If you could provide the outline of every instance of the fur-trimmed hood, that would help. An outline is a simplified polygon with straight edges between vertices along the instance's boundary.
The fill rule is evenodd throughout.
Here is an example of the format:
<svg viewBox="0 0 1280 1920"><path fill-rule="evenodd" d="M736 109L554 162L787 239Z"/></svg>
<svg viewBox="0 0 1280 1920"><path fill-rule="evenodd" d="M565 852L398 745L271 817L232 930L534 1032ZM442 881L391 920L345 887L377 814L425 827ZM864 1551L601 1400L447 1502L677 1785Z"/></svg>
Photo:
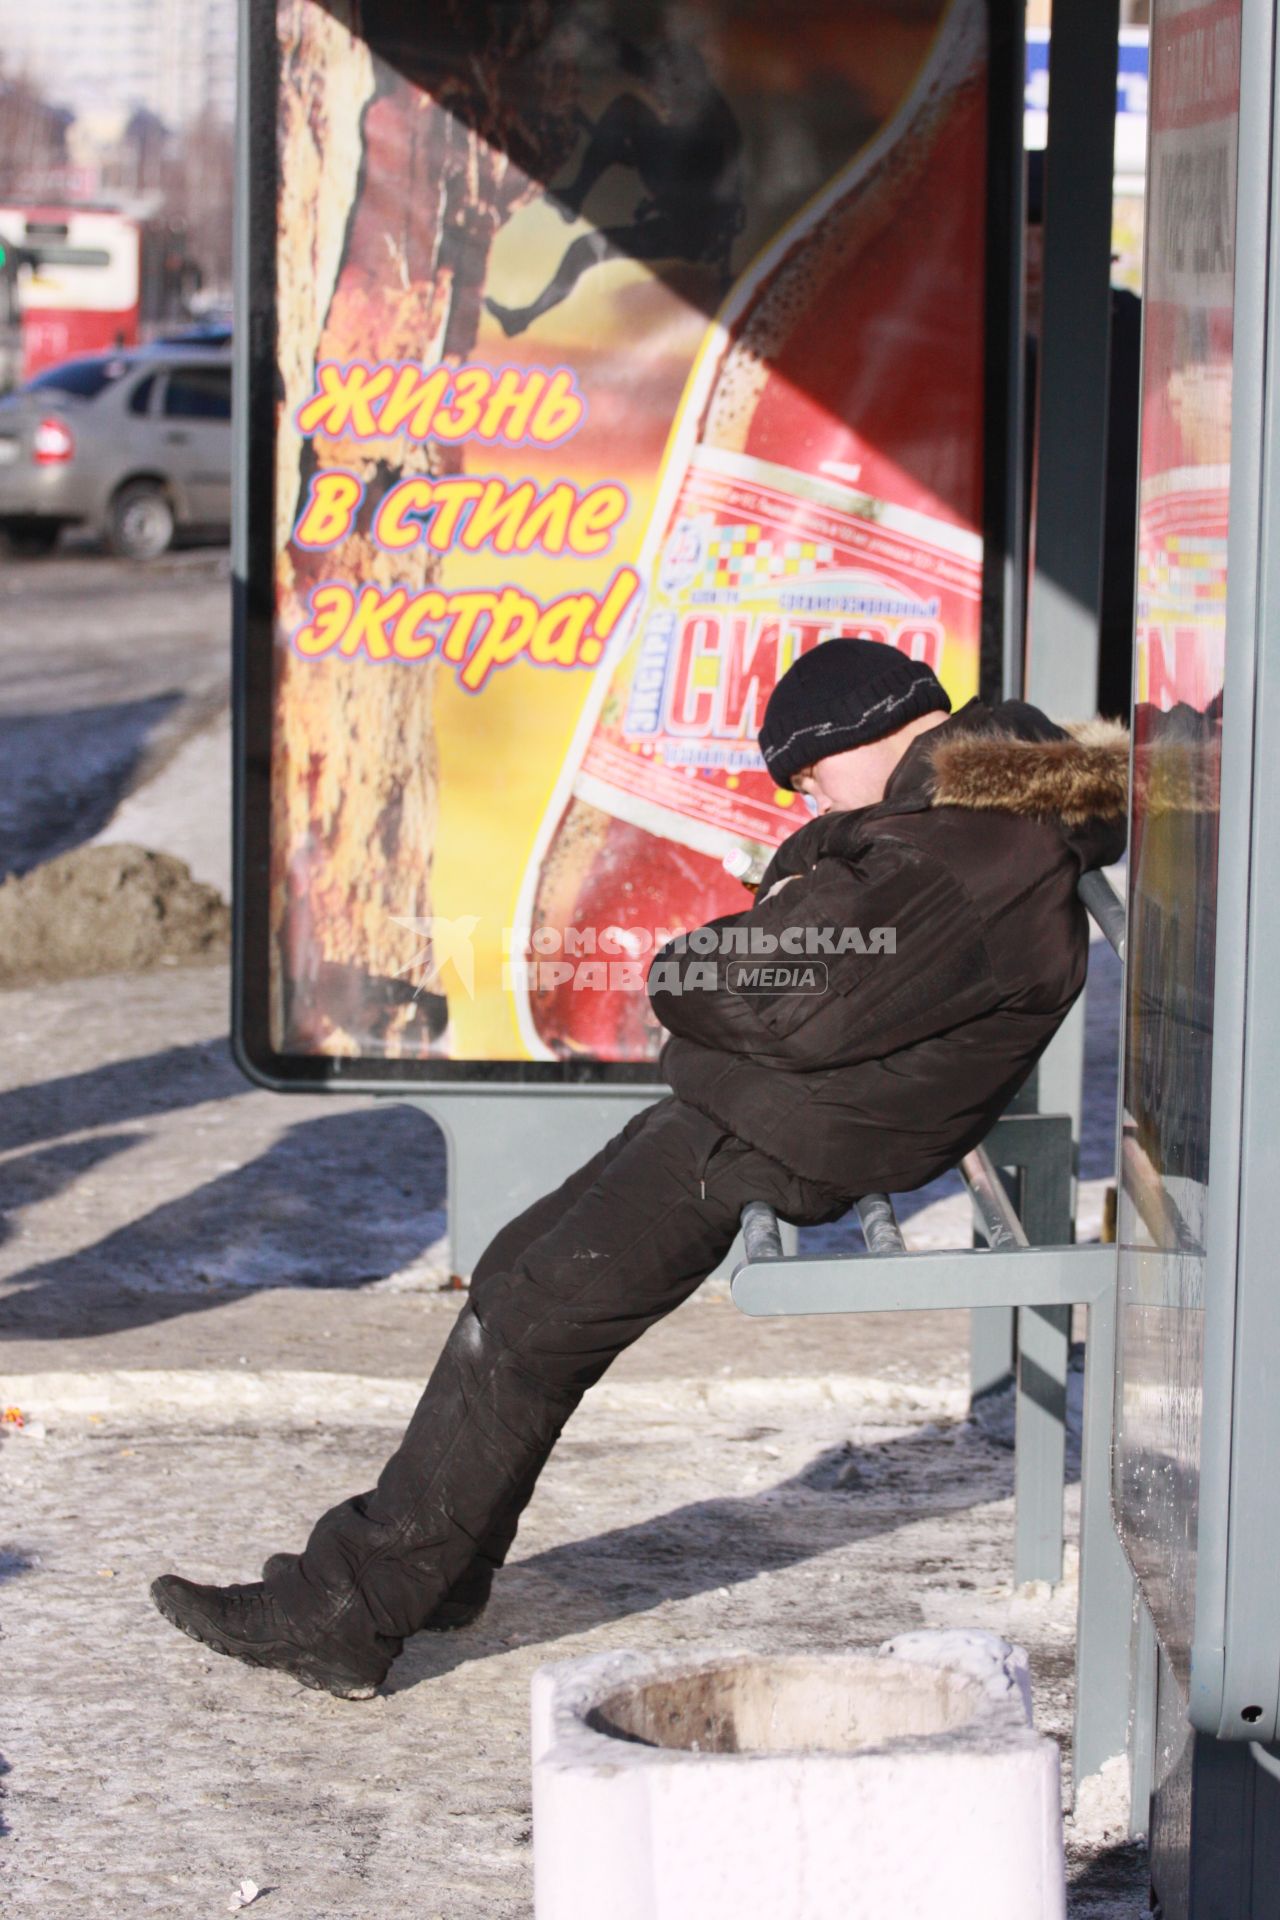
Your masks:
<svg viewBox="0 0 1280 1920"><path fill-rule="evenodd" d="M1123 821L1128 815L1130 774L1130 731L1116 720L1092 719L1065 723L1065 737L1035 737L1004 727L940 730L936 743L922 735L932 771L929 784L931 804L1055 816L1070 830L1092 821ZM1132 755L1132 773L1137 811L1146 818L1177 813L1211 813L1219 810L1220 742L1217 728L1189 709L1179 708L1171 715L1154 715L1161 725L1142 729Z"/></svg>
<svg viewBox="0 0 1280 1920"><path fill-rule="evenodd" d="M1041 822L1065 839L1083 871L1113 862L1122 855L1126 838L1128 810L1129 732L1122 725L1106 720L1085 720L1065 730L1030 703L1012 700L989 706L974 698L937 727L921 733L905 753L886 786L884 811L954 808L1016 815Z"/></svg>
<svg viewBox="0 0 1280 1920"><path fill-rule="evenodd" d="M831 810L808 821L782 843L760 883L763 895L777 879L801 873L827 854L849 859L859 855L869 833L898 833L897 820L943 808L1021 816L1038 822L1066 843L1081 872L1112 864L1123 856L1127 836L1131 763L1140 820L1217 812L1221 730L1216 717L1179 704L1166 714L1146 705L1137 708L1135 745L1131 756L1129 730L1117 721L1091 719L1060 727L1031 704L1009 700L990 707L974 698L938 725L917 735L893 771L881 801L863 809ZM964 836L965 856L981 864L999 836L984 829Z"/></svg>
<svg viewBox="0 0 1280 1920"><path fill-rule="evenodd" d="M1093 819L1123 820L1128 812L1129 732L1122 724L1102 719L1069 724L1064 738L1031 738L1003 728L951 732L945 725L928 755L932 766L931 793L932 804L1058 817L1069 828Z"/></svg>

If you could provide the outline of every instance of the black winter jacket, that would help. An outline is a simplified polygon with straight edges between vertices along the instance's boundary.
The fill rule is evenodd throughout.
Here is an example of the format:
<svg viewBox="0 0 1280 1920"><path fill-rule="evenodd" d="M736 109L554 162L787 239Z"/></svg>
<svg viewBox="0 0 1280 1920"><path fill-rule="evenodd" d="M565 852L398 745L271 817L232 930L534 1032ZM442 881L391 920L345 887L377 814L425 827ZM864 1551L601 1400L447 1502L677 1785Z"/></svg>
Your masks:
<svg viewBox="0 0 1280 1920"><path fill-rule="evenodd" d="M982 1139L1030 1072L1085 983L1088 921L1075 889L1083 871L1118 860L1125 846L1129 736L1113 722L1090 722L1066 732L1029 704L1006 702L990 708L975 700L912 742L877 805L811 819L778 847L751 909L710 923L722 948L727 928L739 952L698 953L675 941L656 954L647 979L651 1006L668 1032L659 1068L677 1096L799 1174L848 1194L915 1188L942 1173ZM752 985L751 968L772 963L819 969L817 989ZM776 879L799 876L768 901L764 897Z"/></svg>

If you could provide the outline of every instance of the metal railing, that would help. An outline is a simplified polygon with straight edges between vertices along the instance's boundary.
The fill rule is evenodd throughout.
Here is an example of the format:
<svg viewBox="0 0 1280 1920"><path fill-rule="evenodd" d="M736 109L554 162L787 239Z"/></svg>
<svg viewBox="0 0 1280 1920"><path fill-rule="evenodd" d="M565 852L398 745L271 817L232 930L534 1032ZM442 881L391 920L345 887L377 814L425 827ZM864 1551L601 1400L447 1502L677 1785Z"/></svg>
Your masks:
<svg viewBox="0 0 1280 1920"><path fill-rule="evenodd" d="M1028 1248L1029 1242L1017 1213L985 1149L980 1146L964 1156L958 1167L974 1203L978 1223L991 1250L1009 1247ZM1102 871L1092 871L1083 875L1077 887L1080 899L1119 958L1124 958L1126 912L1124 904ZM908 1250L889 1195L869 1192L856 1203L868 1254L902 1254ZM741 1226L748 1264L783 1257L782 1237L775 1213L766 1203L751 1200L742 1211Z"/></svg>

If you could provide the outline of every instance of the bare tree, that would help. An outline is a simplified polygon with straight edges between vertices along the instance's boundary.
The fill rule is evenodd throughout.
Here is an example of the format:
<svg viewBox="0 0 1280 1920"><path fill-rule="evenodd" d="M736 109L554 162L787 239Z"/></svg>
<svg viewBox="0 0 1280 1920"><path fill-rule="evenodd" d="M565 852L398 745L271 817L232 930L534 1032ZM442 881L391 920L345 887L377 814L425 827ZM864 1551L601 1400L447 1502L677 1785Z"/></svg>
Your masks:
<svg viewBox="0 0 1280 1920"><path fill-rule="evenodd" d="M68 111L52 106L26 74L8 72L0 61L0 196L17 200L35 197L49 190L50 179L67 165L67 132L73 117Z"/></svg>
<svg viewBox="0 0 1280 1920"><path fill-rule="evenodd" d="M186 254L198 268L203 285L228 289L232 271L232 219L235 157L233 128L208 109L171 139L163 174L164 215L185 237Z"/></svg>

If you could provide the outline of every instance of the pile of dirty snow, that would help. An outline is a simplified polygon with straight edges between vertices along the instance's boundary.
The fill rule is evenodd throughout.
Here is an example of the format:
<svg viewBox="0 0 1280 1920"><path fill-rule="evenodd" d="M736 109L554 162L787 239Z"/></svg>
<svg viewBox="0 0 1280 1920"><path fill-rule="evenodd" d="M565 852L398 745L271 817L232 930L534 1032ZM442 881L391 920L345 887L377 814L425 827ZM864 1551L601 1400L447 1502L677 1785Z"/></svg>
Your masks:
<svg viewBox="0 0 1280 1920"><path fill-rule="evenodd" d="M229 944L231 910L216 888L194 879L188 865L177 857L130 844L80 846L0 884L0 987L16 987L97 974L140 971L163 965L215 962L225 959Z"/></svg>

